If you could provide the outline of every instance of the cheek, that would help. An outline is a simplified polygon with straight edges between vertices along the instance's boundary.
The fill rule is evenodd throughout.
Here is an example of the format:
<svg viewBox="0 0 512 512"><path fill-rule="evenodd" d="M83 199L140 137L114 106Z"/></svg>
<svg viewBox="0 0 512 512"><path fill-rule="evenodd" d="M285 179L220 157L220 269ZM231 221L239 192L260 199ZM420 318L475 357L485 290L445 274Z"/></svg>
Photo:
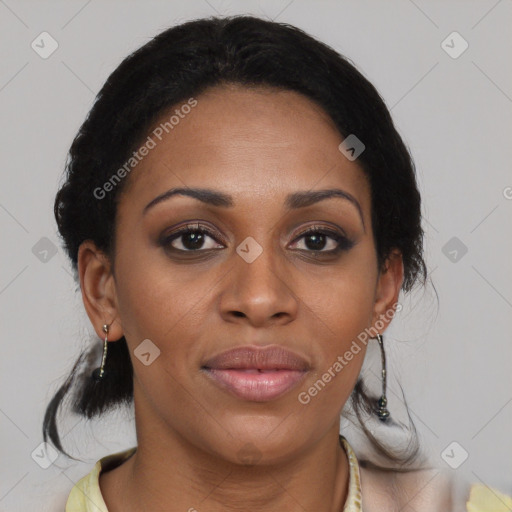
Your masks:
<svg viewBox="0 0 512 512"><path fill-rule="evenodd" d="M304 310L309 326L308 332L313 333L311 343L315 348L314 353L316 362L315 371L302 389L306 394L302 403L310 400L314 410L318 413L331 411L343 405L349 396L358 378L364 358L368 341L366 331L371 325L374 301L375 284L377 276L376 269L373 273L367 269L377 268L372 254L362 250L346 261L346 265L329 279L318 281L313 294L305 281L298 293L302 295L307 306Z"/></svg>
<svg viewBox="0 0 512 512"><path fill-rule="evenodd" d="M309 279L302 278L301 284L297 289L297 294L305 304L304 313L316 327L314 332L321 347L330 354L343 351L346 344L350 345L351 341L367 328L371 326L375 296L375 288L377 276L376 263L369 248L360 247L357 252L353 252L336 272L321 278L316 277L313 284Z"/></svg>
<svg viewBox="0 0 512 512"><path fill-rule="evenodd" d="M136 378L146 389L156 396L165 390L167 396L172 389L179 395L179 383L185 386L190 377L190 369L197 367L201 348L197 342L200 334L204 332L207 318L211 317L213 309L212 300L219 283L219 275L211 270L192 270L192 266L173 267L161 257L150 256L156 251L139 251L137 257L135 251L124 250L126 257L119 251L116 288L119 312L125 335L128 344ZM159 355L151 365L146 366L137 356L142 342L149 339L152 344L145 343Z"/></svg>
<svg viewBox="0 0 512 512"><path fill-rule="evenodd" d="M165 340L165 333L172 334L172 329L203 297L211 278L206 274L201 277L203 283L195 281L201 272L193 273L191 265L171 266L162 253L162 249L151 246L146 239L133 239L128 243L123 243L129 237L120 235L116 263L116 286L119 311L123 324L128 334L135 338L149 338L153 337L161 343Z"/></svg>
<svg viewBox="0 0 512 512"><path fill-rule="evenodd" d="M176 285L168 274L164 275L148 265L139 264L134 266L124 273L119 268L120 280L118 303L120 315L134 370L134 393L139 397L137 404L141 411L148 411L147 406L158 411L161 417L165 417L171 422L184 415L201 413L195 409L196 400L190 400L189 374L197 356L192 337L197 331L197 323L191 327L194 305L201 297Z"/></svg>

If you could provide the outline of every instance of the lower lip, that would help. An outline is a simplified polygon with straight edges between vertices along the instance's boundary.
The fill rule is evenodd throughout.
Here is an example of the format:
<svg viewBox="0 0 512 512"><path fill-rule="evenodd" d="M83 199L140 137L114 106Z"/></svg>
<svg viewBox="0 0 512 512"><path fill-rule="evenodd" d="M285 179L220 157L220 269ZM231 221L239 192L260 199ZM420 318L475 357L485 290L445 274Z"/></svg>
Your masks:
<svg viewBox="0 0 512 512"><path fill-rule="evenodd" d="M248 371L235 369L217 369L205 368L206 373L213 378L216 383L237 397L245 400L261 402L269 401L278 398L296 386L304 377L307 372L296 370L277 370L260 372L253 370Z"/></svg>

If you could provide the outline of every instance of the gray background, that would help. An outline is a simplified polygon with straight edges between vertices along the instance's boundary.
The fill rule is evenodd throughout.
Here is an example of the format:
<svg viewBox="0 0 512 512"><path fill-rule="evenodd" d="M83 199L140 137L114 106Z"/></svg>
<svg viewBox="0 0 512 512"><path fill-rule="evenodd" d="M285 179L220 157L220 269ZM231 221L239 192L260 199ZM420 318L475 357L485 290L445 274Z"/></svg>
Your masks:
<svg viewBox="0 0 512 512"><path fill-rule="evenodd" d="M41 424L45 406L84 345L95 339L56 233L52 209L70 143L105 79L125 56L168 26L193 18L215 14L250 13L299 26L349 57L380 91L414 157L424 201L425 249L429 270L440 299L438 309L432 285L403 299L404 308L388 331L391 412L398 418L402 414L399 381L403 388L423 445L438 465L448 467L441 455L448 453L452 466L470 454L453 472L472 481L488 483L512 495L512 344L510 325L512 309L512 175L511 171L512 75L510 66L512 1L289 1L150 1L114 2L86 1L38 2L0 0L1 66L0 75L1 141L0 221L2 229L2 264L0 270L0 293L2 337L0 417L1 440L0 511L62 510L72 484L87 472L99 457L135 444L131 410L89 423L72 416L65 419L63 428L65 447L86 462L77 464L61 456L46 470L32 459L42 441ZM30 45L45 30L58 42L58 49L45 60ZM441 43L455 30L470 44L462 55L452 59ZM378 353L372 346L363 371L370 377L379 371ZM342 430L364 452L364 446L344 420ZM446 41L453 53L462 48L460 39Z"/></svg>

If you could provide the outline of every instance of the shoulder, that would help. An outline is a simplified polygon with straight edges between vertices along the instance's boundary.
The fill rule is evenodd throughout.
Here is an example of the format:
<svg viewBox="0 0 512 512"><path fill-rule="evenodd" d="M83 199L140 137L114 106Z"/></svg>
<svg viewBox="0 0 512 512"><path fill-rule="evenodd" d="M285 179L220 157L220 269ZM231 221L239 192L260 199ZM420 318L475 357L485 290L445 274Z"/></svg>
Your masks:
<svg viewBox="0 0 512 512"><path fill-rule="evenodd" d="M512 510L512 497L504 494L497 490L482 484L475 484L471 486L469 499L467 505L467 512L508 512Z"/></svg>
<svg viewBox="0 0 512 512"><path fill-rule="evenodd" d="M362 466L360 470L362 493L362 499L365 512L378 512L383 509L388 511L417 512L508 512L512 509L512 498L482 484L473 484L454 478L453 473L447 470L436 468L405 472L385 471Z"/></svg>
<svg viewBox="0 0 512 512"><path fill-rule="evenodd" d="M99 476L101 469L101 459L95 465L91 471L77 482L72 488L67 500L66 505L65 512L108 512L99 487Z"/></svg>
<svg viewBox="0 0 512 512"><path fill-rule="evenodd" d="M98 460L91 471L77 482L72 488L67 500L66 505L65 512L108 512L99 484L99 476L102 471L107 471L119 465L127 459L136 451L136 446L123 451L108 455Z"/></svg>
<svg viewBox="0 0 512 512"><path fill-rule="evenodd" d="M424 511L434 512L438 510L444 512L452 510L453 492L453 481L444 472L433 469L428 469L403 472L379 470L362 466L360 469L363 500L365 511L370 512L378 511L383 508L392 511L398 510L419 512Z"/></svg>

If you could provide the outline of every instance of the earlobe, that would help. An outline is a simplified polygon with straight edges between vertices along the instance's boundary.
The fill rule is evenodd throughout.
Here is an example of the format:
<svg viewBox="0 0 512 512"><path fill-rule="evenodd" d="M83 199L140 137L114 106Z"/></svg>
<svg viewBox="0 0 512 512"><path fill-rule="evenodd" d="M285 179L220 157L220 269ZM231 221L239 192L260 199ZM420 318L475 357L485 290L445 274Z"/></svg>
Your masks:
<svg viewBox="0 0 512 512"><path fill-rule="evenodd" d="M384 324L384 328L378 330L382 333L387 327L391 321L394 315L400 292L403 281L404 273L402 255L400 251L396 249L391 252L384 265L383 269L379 275L376 290L373 317L372 322L373 326L379 319Z"/></svg>
<svg viewBox="0 0 512 512"><path fill-rule="evenodd" d="M78 271L83 302L88 316L99 338L104 337L103 324L109 325L109 341L115 341L122 337L123 331L119 318L116 296L115 283L108 257L90 240L86 240L80 245L78 253Z"/></svg>

